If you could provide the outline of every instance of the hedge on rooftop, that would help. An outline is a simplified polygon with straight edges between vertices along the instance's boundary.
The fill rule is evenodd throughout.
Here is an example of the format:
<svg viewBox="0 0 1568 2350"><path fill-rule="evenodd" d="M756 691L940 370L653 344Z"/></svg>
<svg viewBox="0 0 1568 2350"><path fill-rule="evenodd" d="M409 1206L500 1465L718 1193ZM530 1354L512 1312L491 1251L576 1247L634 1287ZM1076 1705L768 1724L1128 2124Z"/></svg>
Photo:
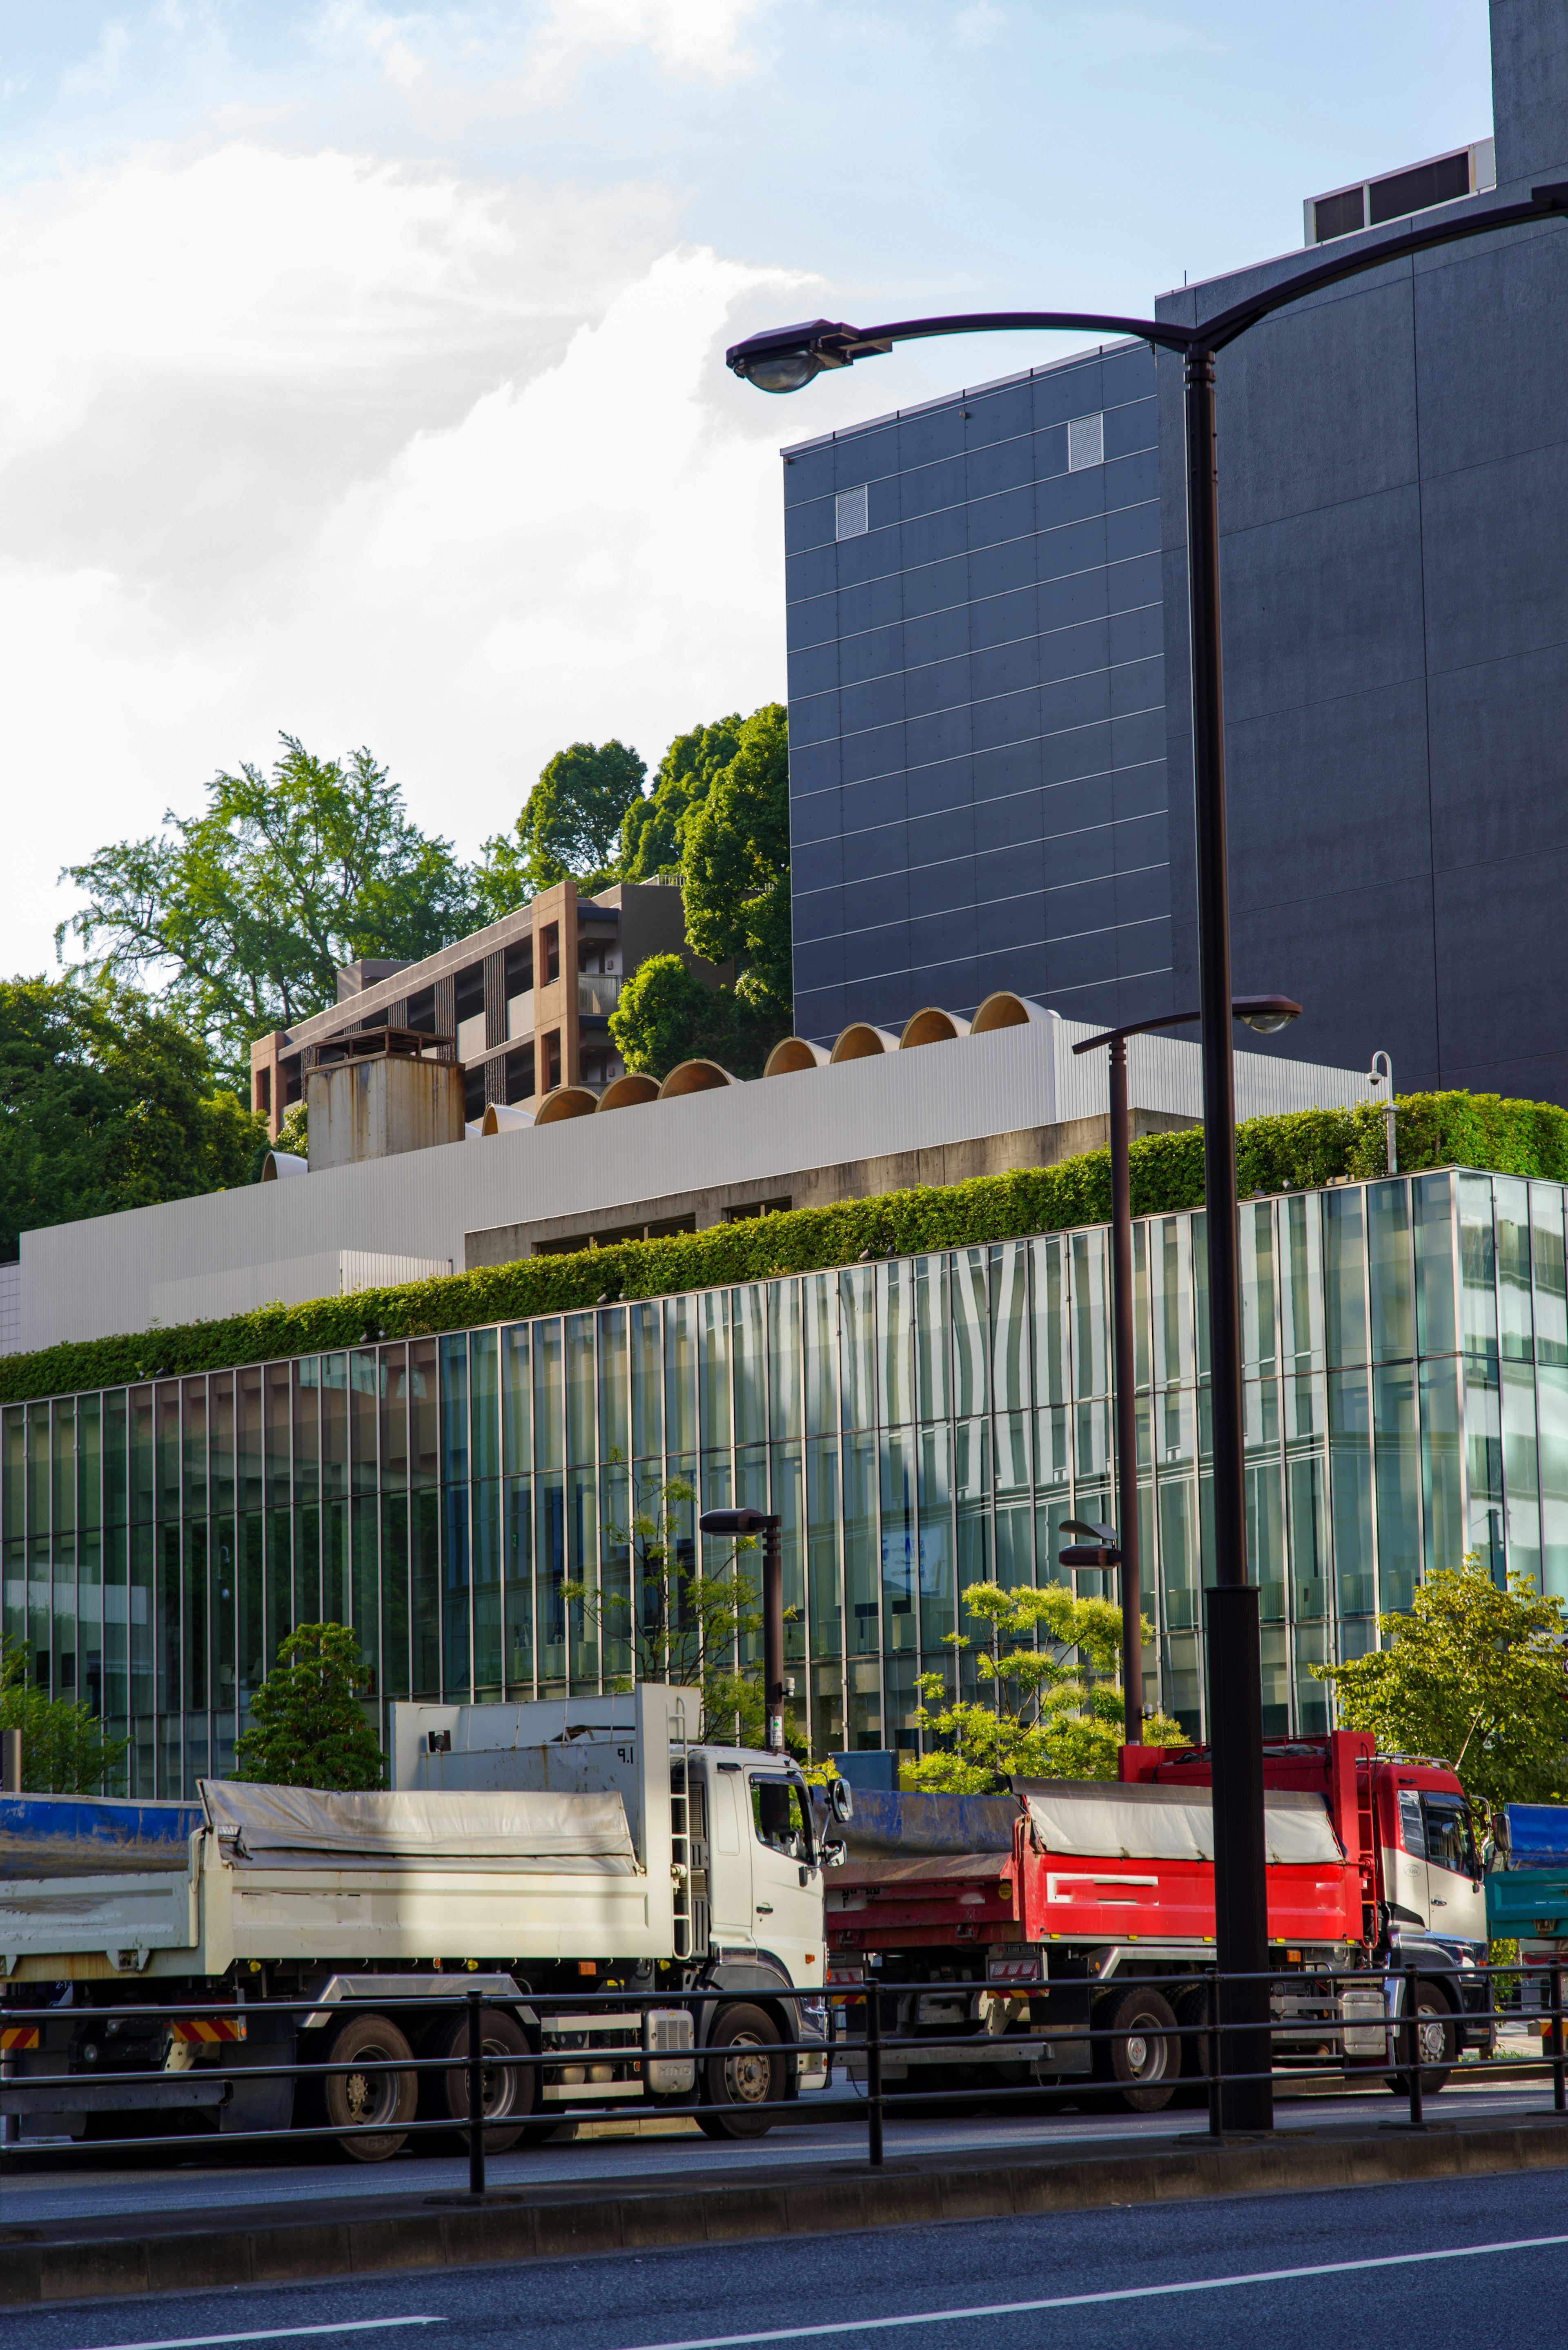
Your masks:
<svg viewBox="0 0 1568 2350"><path fill-rule="evenodd" d="M716 1226L703 1231L517 1261L502 1266L183 1325L0 1357L0 1401L13 1402L591 1307L601 1302L675 1294L890 1256L991 1243L1109 1222L1109 1152L1104 1149L1055 1164ZM1397 1102L1397 1159L1401 1172L1451 1164L1568 1182L1568 1112L1552 1106L1452 1090L1406 1097ZM1350 1109L1305 1111L1245 1120L1238 1128L1238 1196L1320 1186L1338 1177L1374 1178L1386 1172L1384 1107L1367 1103ZM1135 1141L1130 1152L1134 1214L1170 1213L1203 1204L1202 1130L1195 1128Z"/></svg>

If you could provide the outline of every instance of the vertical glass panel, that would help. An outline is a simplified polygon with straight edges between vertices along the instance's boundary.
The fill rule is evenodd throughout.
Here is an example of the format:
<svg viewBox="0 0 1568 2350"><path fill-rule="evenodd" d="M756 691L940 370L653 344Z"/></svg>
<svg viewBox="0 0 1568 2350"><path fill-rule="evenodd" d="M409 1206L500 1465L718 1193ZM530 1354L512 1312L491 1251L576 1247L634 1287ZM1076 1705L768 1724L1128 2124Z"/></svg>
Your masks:
<svg viewBox="0 0 1568 2350"><path fill-rule="evenodd" d="M919 1645L915 1458L913 1434L908 1430L881 1439L880 1544L884 1645L887 1651L915 1654Z"/></svg>
<svg viewBox="0 0 1568 2350"><path fill-rule="evenodd" d="M501 1445L500 1420L499 1333L493 1329L473 1331L470 1337L471 1472L474 1479L490 1479L499 1474Z"/></svg>
<svg viewBox="0 0 1568 2350"><path fill-rule="evenodd" d="M807 1274L802 1284L805 1425L808 1437L834 1433L839 1425L836 1383L837 1347L836 1315L837 1305L836 1278L830 1274Z"/></svg>
<svg viewBox="0 0 1568 2350"><path fill-rule="evenodd" d="M148 1722L155 1711L153 1632L155 1617L154 1596L154 1533L151 1525L137 1525L130 1531L128 1557L127 1616L130 1720Z"/></svg>
<svg viewBox="0 0 1568 2350"><path fill-rule="evenodd" d="M1282 1470L1276 1461L1250 1464L1244 1470L1248 1555L1251 1577L1260 1588L1260 1614L1264 1622L1282 1620L1287 1613Z"/></svg>
<svg viewBox="0 0 1568 2350"><path fill-rule="evenodd" d="M154 1475L153 1405L151 1386L140 1386L128 1390L130 1444L130 1513L132 1523L150 1523L153 1515ZM283 1498L287 1499L288 1451L287 1418L288 1367L285 1364L268 1367L281 1384L283 1401L282 1456Z"/></svg>
<svg viewBox="0 0 1568 2350"><path fill-rule="evenodd" d="M951 1378L950 1365L950 1330L947 1308L948 1260L944 1253L916 1258L913 1268L915 1315L916 1378L919 1415L923 1421L946 1419L951 1411Z"/></svg>
<svg viewBox="0 0 1568 2350"><path fill-rule="evenodd" d="M846 1435L843 1448L844 1506L843 1565L850 1656L875 1655L880 1648L879 1590L877 1511L878 1476L877 1446L873 1434Z"/></svg>
<svg viewBox="0 0 1568 2350"><path fill-rule="evenodd" d="M729 1450L732 1440L732 1429L728 1291L709 1291L698 1300L700 1329L700 1399L701 1440L703 1450Z"/></svg>
<svg viewBox="0 0 1568 2350"><path fill-rule="evenodd" d="M1501 1581L1504 1569L1502 1504L1503 1495L1500 1398L1497 1366L1470 1356L1465 1365L1465 1416L1469 1519L1467 1545Z"/></svg>
<svg viewBox="0 0 1568 2350"><path fill-rule="evenodd" d="M530 1324L519 1323L506 1326L501 1333L501 1359L504 1468L508 1475L527 1471L532 1467L532 1395L530 1373Z"/></svg>
<svg viewBox="0 0 1568 2350"><path fill-rule="evenodd" d="M697 1447L696 1360L697 1300L690 1295L666 1299L664 1347L666 1447L670 1454L694 1452Z"/></svg>
<svg viewBox="0 0 1568 2350"><path fill-rule="evenodd" d="M1559 1365L1568 1363L1568 1297L1565 1294L1563 1192L1561 1186L1535 1183L1531 1186L1531 1252L1532 1271L1535 1357L1538 1363Z"/></svg>
<svg viewBox="0 0 1568 2350"><path fill-rule="evenodd" d="M421 1699L438 1699L441 1690L440 1648L441 1612L441 1494L433 1486L422 1486L410 1496L410 1669L413 1684L411 1694ZM410 1379L418 1374L410 1362Z"/></svg>
<svg viewBox="0 0 1568 2350"><path fill-rule="evenodd" d="M1539 1424L1538 1452L1542 1524L1542 1587L1547 1594L1568 1599L1568 1367L1552 1364L1540 1366L1536 1378Z"/></svg>
<svg viewBox="0 0 1568 2350"><path fill-rule="evenodd" d="M265 1521L266 1557L266 1669L270 1671L293 1625L292 1567L292 1515L288 1510L281 1509L268 1513Z"/></svg>
<svg viewBox="0 0 1568 2350"><path fill-rule="evenodd" d="M992 1580L990 1512L991 1429L988 1421L972 1419L956 1423L954 1430L954 1494L956 1508L956 1568L960 1597L972 1584Z"/></svg>
<svg viewBox="0 0 1568 2350"><path fill-rule="evenodd" d="M802 1435L802 1344L799 1282L793 1278L769 1284L768 1300L770 1376L770 1433L774 1441L794 1442Z"/></svg>
<svg viewBox="0 0 1568 2350"><path fill-rule="evenodd" d="M1419 1580L1422 1555L1419 1511L1420 1464L1416 1419L1414 1368L1409 1366L1376 1371L1373 1381L1375 1451L1380 1609L1385 1612L1407 1613Z"/></svg>
<svg viewBox="0 0 1568 2350"><path fill-rule="evenodd" d="M628 1306L631 1395L632 1456L640 1460L663 1454L662 1386L662 1336L659 1307L657 1302L639 1302Z"/></svg>
<svg viewBox="0 0 1568 2350"><path fill-rule="evenodd" d="M209 1477L210 1506L218 1513L231 1513L236 1507L234 1375L231 1372L213 1375L209 1383Z"/></svg>
<svg viewBox="0 0 1568 2350"><path fill-rule="evenodd" d="M767 1396L766 1289L758 1282L731 1292L731 1332L734 1388L734 1436L736 1443L746 1445L766 1441L768 1435Z"/></svg>
<svg viewBox="0 0 1568 2350"><path fill-rule="evenodd" d="M410 1440L408 1351L406 1346L397 1345L380 1348L379 1362L379 1408L381 1472L383 1483L388 1489L404 1486L408 1483Z"/></svg>
<svg viewBox="0 0 1568 2350"><path fill-rule="evenodd" d="M1372 1510L1369 1382L1365 1371L1331 1373L1328 1383L1331 1502L1338 1607L1340 1616L1371 1616L1376 1609Z"/></svg>
<svg viewBox="0 0 1568 2350"><path fill-rule="evenodd" d="M1069 1297L1066 1247L1061 1237L1052 1236L1032 1241L1033 1303L1033 1357L1036 1401L1041 1404L1065 1404L1071 1396Z"/></svg>
<svg viewBox="0 0 1568 2350"><path fill-rule="evenodd" d="M534 1413L535 1417L534 1443L535 1468L541 1471L555 1471L565 1466L564 1400L563 1396L562 1325L558 1318L533 1325ZM539 1557L546 1556L541 1526Z"/></svg>
<svg viewBox="0 0 1568 2350"><path fill-rule="evenodd" d="M1290 1688L1288 1637L1282 1628L1265 1627L1261 1638L1262 1727L1264 1738L1282 1737L1288 1732L1290 1721Z"/></svg>
<svg viewBox="0 0 1568 2350"><path fill-rule="evenodd" d="M598 1587L597 1472L590 1469L568 1468L566 1482L567 1533L567 1565L570 1580ZM597 1692L600 1676L598 1638L594 1621L585 1604L579 1602L567 1611L571 1642L570 1673L573 1690L586 1693Z"/></svg>
<svg viewBox="0 0 1568 2350"><path fill-rule="evenodd" d="M104 1422L104 1523L109 1525L124 1525L128 1521L129 1493L129 1466L127 1395L123 1389L108 1392L103 1399Z"/></svg>
<svg viewBox="0 0 1568 2350"><path fill-rule="evenodd" d="M1112 1458L1112 1408L1108 1399L1079 1404L1074 1410L1077 1482L1100 1482L1110 1475Z"/></svg>
<svg viewBox="0 0 1568 2350"><path fill-rule="evenodd" d="M471 1560L470 1488L466 1483L448 1485L443 1492L442 1591L442 1690L447 1702L465 1702L471 1698Z"/></svg>
<svg viewBox="0 0 1568 2350"><path fill-rule="evenodd" d="M1422 1366L1420 1384L1424 1556L1426 1574L1459 1568L1465 1551L1462 1433L1459 1396L1460 1362L1450 1355Z"/></svg>
<svg viewBox="0 0 1568 2350"><path fill-rule="evenodd" d="M321 1363L321 1427L323 1496L330 1501L345 1497L348 1490L348 1358L345 1353L325 1355Z"/></svg>
<svg viewBox="0 0 1568 2350"><path fill-rule="evenodd" d="M626 1461L631 1457L627 1313L623 1306L601 1310L597 1318L600 1458Z"/></svg>
<svg viewBox="0 0 1568 2350"><path fill-rule="evenodd" d="M895 1259L876 1268L879 1340L878 1361L880 1423L887 1427L900 1427L914 1419L913 1370L914 1282L911 1263Z"/></svg>
<svg viewBox="0 0 1568 2350"><path fill-rule="evenodd" d="M1210 1378L1210 1312L1206 1216L1198 1211L1191 1215L1189 1226L1191 1250L1194 1305L1194 1337L1198 1379L1201 1384Z"/></svg>
<svg viewBox="0 0 1568 2350"><path fill-rule="evenodd" d="M1192 1336L1192 1305L1189 1235L1186 1218L1171 1216L1149 1224L1153 1327L1152 1380L1157 1387L1193 1383L1196 1376Z"/></svg>
<svg viewBox="0 0 1568 2350"><path fill-rule="evenodd" d="M171 1521L180 1514L182 1486L182 1457L181 1419L181 1389L178 1381L160 1382L154 1390L157 1456L157 1514ZM32 1506L33 1531L37 1531L47 1523L48 1503L45 1489ZM36 1416L40 1424L43 1446L42 1476L47 1477L48 1414L47 1406Z"/></svg>
<svg viewBox="0 0 1568 2350"><path fill-rule="evenodd" d="M473 1675L476 1695L480 1700L501 1695L504 1680L502 1586L502 1489L497 1480L476 1482L472 1489L472 1563L473 1621Z"/></svg>
<svg viewBox="0 0 1568 2350"><path fill-rule="evenodd" d="M406 1491L385 1494L381 1503L381 1689L384 1699L407 1698L410 1690L410 1501Z"/></svg>
<svg viewBox="0 0 1568 2350"><path fill-rule="evenodd" d="M607 1687L622 1679L635 1678L638 1659L634 1637L636 1621L631 1567L633 1528L632 1469L625 1460L601 1468L599 1520L601 1552L599 1574L602 1663Z"/></svg>
<svg viewBox="0 0 1568 2350"><path fill-rule="evenodd" d="M1318 1453L1297 1453L1286 1461L1291 1555L1294 1584L1294 1613L1297 1622L1324 1619L1329 1614L1328 1592L1330 1567L1326 1496L1326 1467L1324 1458Z"/></svg>
<svg viewBox="0 0 1568 2350"><path fill-rule="evenodd" d="M348 1534L348 1503L337 1502L324 1504L321 1512L322 1544L322 1620L347 1624L350 1623L349 1551Z"/></svg>
<svg viewBox="0 0 1568 2350"><path fill-rule="evenodd" d="M836 1439L819 1439L806 1444L806 1524L811 1647L814 1657L836 1658L842 1652L842 1623L838 1567L838 1537L840 1512L838 1443Z"/></svg>
<svg viewBox="0 0 1568 2350"><path fill-rule="evenodd" d="M1191 1630L1199 1625L1201 1583L1196 1519L1196 1488L1190 1479L1162 1480L1157 1489L1160 1564L1168 1631Z"/></svg>
<svg viewBox="0 0 1568 2350"><path fill-rule="evenodd" d="M1151 1373L1150 1227L1142 1220L1133 1225L1134 1327L1135 1388L1141 1394L1148 1389Z"/></svg>
<svg viewBox="0 0 1568 2350"><path fill-rule="evenodd" d="M785 1660L794 1664L807 1659L810 1630L807 1609L804 1462L800 1445L770 1447L772 1509L783 1518L780 1534L785 1618ZM807 1678L802 1677L797 1694L795 1720L805 1721L807 1706Z"/></svg>
<svg viewBox="0 0 1568 2350"><path fill-rule="evenodd" d="M468 1379L468 1336L463 1332L441 1336L439 1342L441 1418L441 1479L448 1483L465 1481L470 1473L470 1425Z"/></svg>
<svg viewBox="0 0 1568 2350"><path fill-rule="evenodd" d="M242 1709L266 1675L266 1651L265 1520L259 1511L250 1511L238 1519L238 1585L236 1597L236 1645L239 1698Z"/></svg>
<svg viewBox="0 0 1568 2350"><path fill-rule="evenodd" d="M942 1645L957 1626L952 1520L951 1430L948 1425L922 1430L918 1439L919 1581L920 1598L920 1643L924 1669L948 1669L952 1659Z"/></svg>
<svg viewBox="0 0 1568 2350"><path fill-rule="evenodd" d="M350 1570L351 1620L358 1646L369 1673L367 1696L381 1695L379 1670L381 1645L380 1637L379 1508L374 1497L360 1497L350 1504L351 1565Z"/></svg>
<svg viewBox="0 0 1568 2350"><path fill-rule="evenodd" d="M0 1529L5 1541L23 1539L26 1534L26 1414L24 1407L9 1406L0 1417Z"/></svg>
<svg viewBox="0 0 1568 2350"><path fill-rule="evenodd" d="M990 1379L990 1252L979 1247L953 1253L950 1271L956 1409L960 1415L978 1414L989 1409Z"/></svg>
<svg viewBox="0 0 1568 2350"><path fill-rule="evenodd" d="M1072 1234L1072 1266L1074 1395L1082 1398L1110 1393L1108 1285L1105 1232L1097 1229Z"/></svg>
<svg viewBox="0 0 1568 2350"><path fill-rule="evenodd" d="M51 1470L53 1486L52 1525L56 1536L67 1536L75 1532L77 1522L76 1407L74 1398L56 1400L52 1410ZM204 1425L205 1379L186 1383L201 1389L200 1415ZM203 1499L195 1506L205 1507L205 1461L203 1453L200 1486Z"/></svg>
<svg viewBox="0 0 1568 2350"><path fill-rule="evenodd" d="M379 1489L378 1427L379 1375L377 1351L373 1348L358 1348L349 1355L349 1393L351 1491L358 1496L374 1496Z"/></svg>
<svg viewBox="0 0 1568 2350"><path fill-rule="evenodd" d="M321 1508L318 1503L294 1510L292 1623L323 1620L321 1570Z"/></svg>
<svg viewBox="0 0 1568 2350"><path fill-rule="evenodd" d="M875 1326L875 1276L870 1267L841 1270L838 1277L842 1410L844 1429L867 1429L876 1425L877 1376Z"/></svg>
<svg viewBox="0 0 1568 2350"><path fill-rule="evenodd" d="M1322 1201L1324 1224L1323 1247L1327 1361L1332 1365L1356 1365L1367 1359L1367 1338L1364 1287L1366 1272L1363 1193L1358 1187L1325 1193Z"/></svg>
<svg viewBox="0 0 1568 2350"><path fill-rule="evenodd" d="M1023 1410L1032 1400L1029 1353L1029 1253L1027 1242L1012 1242L991 1250L991 1282L992 1295L992 1408L999 1412Z"/></svg>
<svg viewBox="0 0 1568 2350"><path fill-rule="evenodd" d="M994 1451L993 1463L995 1513L995 1578L1007 1588L1031 1586L1035 1580L1033 1548L1034 1517L1030 1469L1030 1416L1023 1411L998 1415L993 1423Z"/></svg>
<svg viewBox="0 0 1568 2350"><path fill-rule="evenodd" d="M437 1343L434 1337L410 1341L408 1349L408 1411L410 1478L414 1486L431 1489L439 1482L441 1428L439 1380L437 1367Z"/></svg>
<svg viewBox="0 0 1568 2350"><path fill-rule="evenodd" d="M1412 1188L1416 1245L1417 1344L1420 1354L1427 1356L1451 1353L1457 1346L1456 1282L1451 1178L1447 1173L1416 1177Z"/></svg>
<svg viewBox="0 0 1568 2350"><path fill-rule="evenodd" d="M565 1377L566 1419L566 1460L569 1464L596 1463L598 1456L596 1409L597 1399L596 1317L592 1313L565 1316Z"/></svg>
<svg viewBox="0 0 1568 2350"><path fill-rule="evenodd" d="M1295 1730L1302 1736L1324 1735L1329 1728L1327 1687L1314 1677L1311 1667L1328 1662L1328 1637L1326 1626L1299 1628L1295 1638Z"/></svg>
<svg viewBox="0 0 1568 2350"><path fill-rule="evenodd" d="M161 1524L156 1530L156 1602L153 1647L156 1710L168 1722L182 1713L183 1562L180 1524L176 1522ZM181 1791L177 1782L169 1791L176 1794Z"/></svg>
<svg viewBox="0 0 1568 2350"><path fill-rule="evenodd" d="M1519 1179L1498 1175L1492 1179L1495 1218L1495 1264L1498 1295L1500 1348L1504 1358L1529 1359L1533 1351L1530 1243L1529 1185Z"/></svg>
<svg viewBox="0 0 1568 2350"><path fill-rule="evenodd" d="M1372 1349L1374 1361L1407 1360L1416 1353L1409 1189L1402 1180L1368 1185L1366 1201Z"/></svg>
<svg viewBox="0 0 1568 2350"><path fill-rule="evenodd" d="M1035 1480L1038 1486L1048 1491L1064 1491L1071 1479L1071 1453L1068 1410L1063 1406L1039 1409L1035 1416L1036 1438Z"/></svg>
<svg viewBox="0 0 1568 2350"><path fill-rule="evenodd" d="M1498 1340L1494 1243L1491 1203L1491 1178L1462 1175L1457 1178L1459 1201L1459 1242L1463 1350L1494 1362L1498 1352Z"/></svg>
<svg viewBox="0 0 1568 2350"><path fill-rule="evenodd" d="M1527 1576L1537 1588L1541 1587L1541 1524L1534 1372L1532 1365L1505 1359L1501 1367L1501 1415L1508 1568Z"/></svg>
<svg viewBox="0 0 1568 2350"><path fill-rule="evenodd" d="M292 1365L291 1403L294 1454L293 1499L298 1507L317 1502L320 1490L320 1360L313 1356Z"/></svg>
<svg viewBox="0 0 1568 2350"><path fill-rule="evenodd" d="M1299 1371L1319 1367L1323 1361L1322 1263L1319 1197L1297 1194L1282 1201L1281 1276L1282 1353Z"/></svg>
<svg viewBox="0 0 1568 2350"><path fill-rule="evenodd" d="M532 1507L529 1481L525 1478L508 1479L504 1487L504 1590L506 1695L513 1700L531 1700L535 1685L535 1645Z"/></svg>
<svg viewBox="0 0 1568 2350"><path fill-rule="evenodd" d="M1244 1370L1272 1367L1278 1344L1275 1314L1273 1228L1273 1202L1245 1202L1238 1209L1241 1288L1241 1327Z"/></svg>

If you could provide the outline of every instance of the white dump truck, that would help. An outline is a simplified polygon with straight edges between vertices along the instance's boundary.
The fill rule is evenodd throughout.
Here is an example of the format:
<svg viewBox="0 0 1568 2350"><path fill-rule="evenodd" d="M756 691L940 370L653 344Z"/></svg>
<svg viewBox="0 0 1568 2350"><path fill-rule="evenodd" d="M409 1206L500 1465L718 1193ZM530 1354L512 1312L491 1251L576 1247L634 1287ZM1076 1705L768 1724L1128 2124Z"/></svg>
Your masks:
<svg viewBox="0 0 1568 2350"><path fill-rule="evenodd" d="M467 2119L466 2014L436 2002L460 1990L481 1991L487 2149L553 2133L561 2108L688 2108L713 2138L759 2136L771 2123L765 2108L826 2077L823 1851L802 1777L785 1756L690 1742L697 1693L647 1684L624 1696L510 1706L395 1705L391 1791L345 1794L202 1781L198 1805L42 1796L0 1797L0 2110L11 2143L124 2130L154 2111L188 2110L192 2126L232 2132L306 2126L366 2130L339 2141L358 2159L385 2159L399 2149L413 2119ZM246 2068L389 2064L409 2056L453 2058L452 2071L335 2073L245 2081ZM182 2001L233 2012L183 2022L153 2012ZM638 2002L574 2009L566 1993L639 1993ZM493 2060L532 2051L559 2061L510 2067ZM145 2004L148 2020L101 2013Z"/></svg>

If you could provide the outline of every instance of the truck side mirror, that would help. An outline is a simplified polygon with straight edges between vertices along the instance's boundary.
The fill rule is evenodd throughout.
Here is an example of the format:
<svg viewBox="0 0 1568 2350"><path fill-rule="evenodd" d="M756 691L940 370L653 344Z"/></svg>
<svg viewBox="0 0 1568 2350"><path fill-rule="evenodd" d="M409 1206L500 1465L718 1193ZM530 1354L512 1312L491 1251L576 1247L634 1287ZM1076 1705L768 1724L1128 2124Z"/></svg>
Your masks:
<svg viewBox="0 0 1568 2350"><path fill-rule="evenodd" d="M830 1808L836 1820L846 1824L853 1816L853 1797L849 1783L841 1777L836 1777L828 1783L827 1792Z"/></svg>
<svg viewBox="0 0 1568 2350"><path fill-rule="evenodd" d="M819 1862L823 1867L832 1867L844 1865L847 1857L846 1845L841 1836L825 1835L819 1847Z"/></svg>

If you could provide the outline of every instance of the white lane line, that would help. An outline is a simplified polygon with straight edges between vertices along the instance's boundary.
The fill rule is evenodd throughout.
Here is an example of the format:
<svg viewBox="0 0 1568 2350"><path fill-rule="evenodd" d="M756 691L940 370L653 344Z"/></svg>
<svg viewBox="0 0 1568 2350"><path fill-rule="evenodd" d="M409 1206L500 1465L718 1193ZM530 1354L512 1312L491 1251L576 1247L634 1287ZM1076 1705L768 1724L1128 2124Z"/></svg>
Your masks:
<svg viewBox="0 0 1568 2350"><path fill-rule="evenodd" d="M271 2328L141 2343L101 2345L101 2350L213 2350L212 2346L339 2335L446 2322L441 2316L409 2315L403 2316L302 2326ZM100 2345L90 2345L88 2350L100 2350Z"/></svg>
<svg viewBox="0 0 1568 2350"><path fill-rule="evenodd" d="M1469 2246L1223 2276L1156 2285L938 2310L906 2314L789 2327L638 2346L638 2350L738 2350L743 2345L829 2336L1193 2293L1251 2285L1568 2245L1568 2233L1532 2239L1512 2240Z"/></svg>

